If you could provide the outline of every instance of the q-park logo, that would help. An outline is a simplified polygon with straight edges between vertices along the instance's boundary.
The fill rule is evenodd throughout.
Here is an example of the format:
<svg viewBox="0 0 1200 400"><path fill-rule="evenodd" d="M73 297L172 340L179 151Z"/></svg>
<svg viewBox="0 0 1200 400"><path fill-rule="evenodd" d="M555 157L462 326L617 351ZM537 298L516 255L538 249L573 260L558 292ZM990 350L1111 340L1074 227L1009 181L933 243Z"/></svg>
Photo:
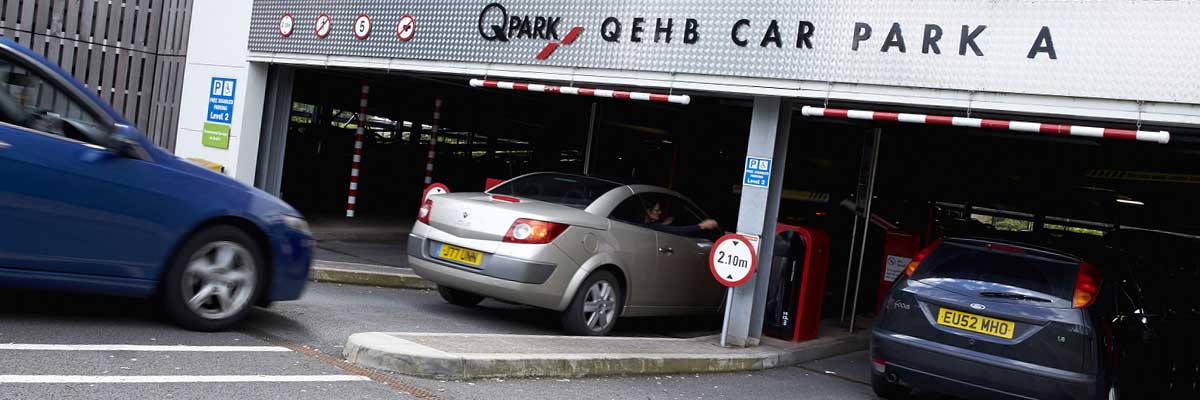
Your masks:
<svg viewBox="0 0 1200 400"><path fill-rule="evenodd" d="M478 31L482 38L488 41L509 42L517 40L545 40L550 42L537 54L536 59L543 60L548 59L560 46L572 44L585 29L581 26L575 26L564 36L560 38L559 27L563 17L555 16L529 15L511 15L501 3L491 3L484 7L480 14L478 22Z"/></svg>

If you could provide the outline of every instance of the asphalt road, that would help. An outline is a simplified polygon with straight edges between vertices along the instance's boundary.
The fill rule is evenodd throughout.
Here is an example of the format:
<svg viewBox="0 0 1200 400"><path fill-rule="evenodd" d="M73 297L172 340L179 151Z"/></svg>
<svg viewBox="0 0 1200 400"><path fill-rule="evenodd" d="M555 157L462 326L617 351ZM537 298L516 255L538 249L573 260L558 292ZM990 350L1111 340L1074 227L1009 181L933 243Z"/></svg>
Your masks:
<svg viewBox="0 0 1200 400"><path fill-rule="evenodd" d="M234 332L204 333L184 331L162 320L151 302L108 297L37 292L11 291L0 294L0 399L52 398L61 399L86 398L158 399L169 398L224 399L232 398L295 399L321 398L578 399L697 399L724 398L755 399L874 399L867 381L866 354L858 353L793 367L746 373L580 379L487 380L466 382L428 380L363 370L341 363L341 349L350 333L369 331L390 331L529 334L557 334L557 317L552 313L490 301L472 309L447 305L432 291L386 289L313 283L300 301L279 303L269 309L256 310L241 328ZM717 322L691 319L622 319L618 335L687 337L711 333ZM120 349L84 347L94 345L134 345L147 347ZM55 344L63 347L31 349L20 346Z"/></svg>

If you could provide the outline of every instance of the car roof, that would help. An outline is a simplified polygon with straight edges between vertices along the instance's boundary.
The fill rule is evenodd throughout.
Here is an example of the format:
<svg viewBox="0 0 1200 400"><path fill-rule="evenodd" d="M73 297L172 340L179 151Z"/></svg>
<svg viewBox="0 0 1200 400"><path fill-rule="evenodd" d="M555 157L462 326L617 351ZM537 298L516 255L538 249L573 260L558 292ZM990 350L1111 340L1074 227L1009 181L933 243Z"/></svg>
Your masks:
<svg viewBox="0 0 1200 400"><path fill-rule="evenodd" d="M943 242L949 242L967 244L976 244L980 242L1001 244L1039 252L1043 256L1049 256L1074 261L1087 260L1091 262L1100 260L1099 249L1103 247L1102 239L1096 237L1097 243L1087 245L1065 241L1055 242L1054 240L1036 239L1031 235L1021 238L1012 237L1017 235L994 234L990 235L956 235L944 237Z"/></svg>

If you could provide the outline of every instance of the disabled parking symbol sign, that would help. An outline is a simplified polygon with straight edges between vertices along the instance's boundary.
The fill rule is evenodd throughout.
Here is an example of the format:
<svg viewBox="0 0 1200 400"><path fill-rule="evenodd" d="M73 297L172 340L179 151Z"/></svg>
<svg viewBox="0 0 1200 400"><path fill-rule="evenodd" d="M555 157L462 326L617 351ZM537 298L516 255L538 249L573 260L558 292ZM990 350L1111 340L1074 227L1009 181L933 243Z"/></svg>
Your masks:
<svg viewBox="0 0 1200 400"><path fill-rule="evenodd" d="M236 91L236 79L231 78L213 77L209 89L209 103L206 112L206 121L203 126L202 137L202 144L209 147L224 149L228 149Z"/></svg>
<svg viewBox="0 0 1200 400"><path fill-rule="evenodd" d="M772 160L768 158L764 158L749 156L746 159L743 185L748 186L760 187L765 188L769 186L771 172Z"/></svg>

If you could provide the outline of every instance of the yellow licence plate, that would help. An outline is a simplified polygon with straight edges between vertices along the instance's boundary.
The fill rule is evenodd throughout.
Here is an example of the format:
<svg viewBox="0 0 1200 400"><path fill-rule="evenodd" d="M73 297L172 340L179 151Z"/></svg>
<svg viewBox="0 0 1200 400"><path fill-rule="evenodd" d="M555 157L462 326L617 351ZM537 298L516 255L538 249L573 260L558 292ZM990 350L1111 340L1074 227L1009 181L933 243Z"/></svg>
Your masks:
<svg viewBox="0 0 1200 400"><path fill-rule="evenodd" d="M475 266L480 266L482 262L483 253L481 252L462 248L446 244L442 244L440 247L438 257Z"/></svg>
<svg viewBox="0 0 1200 400"><path fill-rule="evenodd" d="M941 308L938 314L937 323L941 325L979 333L1008 339L1012 339L1014 334L1015 326L1014 322L997 319L954 310L946 308Z"/></svg>

